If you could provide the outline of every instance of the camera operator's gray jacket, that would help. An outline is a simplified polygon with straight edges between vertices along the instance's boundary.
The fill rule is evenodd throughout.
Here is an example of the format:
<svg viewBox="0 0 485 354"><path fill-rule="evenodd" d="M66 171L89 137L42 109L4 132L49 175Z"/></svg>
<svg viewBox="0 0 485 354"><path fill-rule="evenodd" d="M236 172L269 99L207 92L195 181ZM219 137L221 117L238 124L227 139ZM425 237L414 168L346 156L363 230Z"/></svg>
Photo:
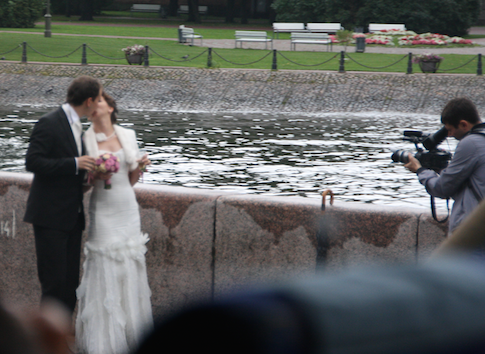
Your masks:
<svg viewBox="0 0 485 354"><path fill-rule="evenodd" d="M481 124L474 127L459 143L456 148L455 153L448 167L442 171L439 175L432 170L421 168L417 171L419 182L424 185L428 193L433 196L443 198L453 198L455 202L452 209L449 222L449 231L451 232L466 218L485 196L485 135L481 134L473 134L472 132L479 129L483 129L485 124Z"/></svg>

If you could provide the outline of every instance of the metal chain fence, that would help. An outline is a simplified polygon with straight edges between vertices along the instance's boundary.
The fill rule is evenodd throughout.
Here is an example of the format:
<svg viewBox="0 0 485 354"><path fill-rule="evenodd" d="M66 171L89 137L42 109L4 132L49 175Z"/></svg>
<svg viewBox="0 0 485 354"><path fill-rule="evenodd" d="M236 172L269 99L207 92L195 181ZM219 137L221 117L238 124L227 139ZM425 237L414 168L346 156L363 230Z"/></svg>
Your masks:
<svg viewBox="0 0 485 354"><path fill-rule="evenodd" d="M150 46L150 53L153 53L163 59L174 62L187 62L195 59L199 57L208 51L208 49L205 50L199 54L194 57L190 58L191 59L187 58L183 60L179 60L171 59L161 55L155 51Z"/></svg>
<svg viewBox="0 0 485 354"><path fill-rule="evenodd" d="M68 54L61 56L50 56L46 54L41 53L31 46L27 44L28 47L35 52L40 55L45 57L54 58L62 58L67 57L71 55L77 51L81 48L82 48L82 45L81 45L74 50Z"/></svg>
<svg viewBox="0 0 485 354"><path fill-rule="evenodd" d="M18 46L13 49L3 53L0 53L0 55L3 55L8 54L18 49L22 46L21 42Z"/></svg>
<svg viewBox="0 0 485 354"><path fill-rule="evenodd" d="M374 67L360 63L347 53L343 51L322 62L314 64L305 64L299 63L289 58L282 53L275 50L270 51L260 58L251 62L243 63L237 63L225 58L217 52L211 48L206 49L200 53L190 58L188 56L182 60L171 59L160 54L148 46L145 46L146 52L144 56L144 66L148 68L149 64L148 57L155 55L166 60L179 63L193 61L208 52L207 63L207 67L212 67L212 53L216 55L222 60L230 64L242 66L255 64L265 59L273 52L273 57L271 69L277 71L277 56L278 54L287 61L295 65L306 67L316 67L327 63L333 60L340 54L339 67L338 72L343 73L345 72L344 60L345 56L356 64L369 69L385 69L397 64L406 58L408 58L407 74L412 74L412 65L411 63L412 53L409 53L393 63L384 66ZM36 53L42 56L52 58L62 58L69 57L77 51L82 48L82 65L86 65L87 61L86 48L90 49L95 54L110 60L122 60L126 57L110 57L100 53L88 45L84 44L78 47L69 53L61 56L51 56L40 52L25 42L23 42L16 47L10 50L0 54L1 55L9 54L22 47L22 63L27 63L27 47ZM465 63L456 67L448 69L438 69L438 72L450 72L465 67L478 58L477 69L477 75L482 75L482 65L481 54L478 54Z"/></svg>
<svg viewBox="0 0 485 354"><path fill-rule="evenodd" d="M378 67L374 67L368 66L358 62L354 59L347 53L345 53L345 56L352 60L355 63L366 68L373 69L381 69L388 68L400 62L404 59L408 57L408 55L407 54L395 62L391 64L384 66Z"/></svg>
<svg viewBox="0 0 485 354"><path fill-rule="evenodd" d="M273 52L271 51L270 51L265 55L261 58L252 62L244 63L239 63L233 62L224 58L218 53L214 50L211 51L224 61L234 65L249 65L257 63L261 61L267 57Z"/></svg>
<svg viewBox="0 0 485 354"><path fill-rule="evenodd" d="M98 55L107 59L114 60L122 60L126 58L124 57L119 58L109 57L104 55L98 52L92 48L88 45L86 45L86 48L90 49L93 52Z"/></svg>
<svg viewBox="0 0 485 354"><path fill-rule="evenodd" d="M456 70L461 68L467 65L473 61L477 58L478 58L478 55L474 57L464 64L456 67L455 68L447 69L439 69L436 71L442 72L446 72Z"/></svg>
<svg viewBox="0 0 485 354"><path fill-rule="evenodd" d="M337 53L331 58L320 63L316 64L304 64L298 63L290 59L284 55L280 52L278 52L278 54L288 61L296 65L308 67L312 67L322 65L329 62L334 59L340 54L338 53Z"/></svg>

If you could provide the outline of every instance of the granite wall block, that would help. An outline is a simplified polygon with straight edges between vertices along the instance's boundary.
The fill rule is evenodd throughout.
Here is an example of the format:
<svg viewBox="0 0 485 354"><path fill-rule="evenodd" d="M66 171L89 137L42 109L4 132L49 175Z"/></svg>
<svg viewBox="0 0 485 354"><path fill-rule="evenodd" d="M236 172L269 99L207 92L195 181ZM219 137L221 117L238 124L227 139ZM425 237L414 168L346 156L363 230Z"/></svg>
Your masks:
<svg viewBox="0 0 485 354"><path fill-rule="evenodd" d="M417 244L418 242L418 252L417 256L419 261L423 261L430 256L433 251L440 243L444 241L447 235L448 231L448 222L442 223L435 221L429 213L420 215L420 217ZM447 216L438 215L438 220L442 220Z"/></svg>
<svg viewBox="0 0 485 354"><path fill-rule="evenodd" d="M25 212L26 204L31 182L31 176L24 174L0 173L0 295L5 301L14 303L20 306L29 308L37 306L40 298L40 285L38 281L34 239L32 225L22 222Z"/></svg>
<svg viewBox="0 0 485 354"><path fill-rule="evenodd" d="M318 200L300 198L272 197L242 195L223 197L219 198L217 202L216 235L215 242L215 286L214 290L215 296L252 283L276 281L289 275L301 275L314 272L316 267L316 250L317 246L316 229L320 212Z"/></svg>
<svg viewBox="0 0 485 354"><path fill-rule="evenodd" d="M139 184L136 188L136 193L141 213L142 231L148 233L150 237L146 259L147 263L149 281L152 292L152 302L155 316L169 313L183 306L192 301L200 299L207 299L212 297L213 269L213 247L216 200L219 194L204 190Z"/></svg>
<svg viewBox="0 0 485 354"><path fill-rule="evenodd" d="M417 246L419 213L411 210L392 209L375 206L370 207L363 205L354 205L350 207L346 205L339 205L338 207L328 208L321 221L319 240L320 244L318 258L325 269L340 269L353 266L386 264L400 262L416 262Z"/></svg>

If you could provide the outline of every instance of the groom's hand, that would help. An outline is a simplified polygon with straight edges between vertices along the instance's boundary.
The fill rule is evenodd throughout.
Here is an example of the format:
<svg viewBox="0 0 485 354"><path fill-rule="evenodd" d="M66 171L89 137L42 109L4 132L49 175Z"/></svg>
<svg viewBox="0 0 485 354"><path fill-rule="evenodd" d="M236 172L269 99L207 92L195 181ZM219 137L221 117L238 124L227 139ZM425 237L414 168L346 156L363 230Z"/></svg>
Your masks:
<svg viewBox="0 0 485 354"><path fill-rule="evenodd" d="M95 168L96 159L92 157L87 155L85 155L78 158L78 168L81 169L89 171L93 171Z"/></svg>

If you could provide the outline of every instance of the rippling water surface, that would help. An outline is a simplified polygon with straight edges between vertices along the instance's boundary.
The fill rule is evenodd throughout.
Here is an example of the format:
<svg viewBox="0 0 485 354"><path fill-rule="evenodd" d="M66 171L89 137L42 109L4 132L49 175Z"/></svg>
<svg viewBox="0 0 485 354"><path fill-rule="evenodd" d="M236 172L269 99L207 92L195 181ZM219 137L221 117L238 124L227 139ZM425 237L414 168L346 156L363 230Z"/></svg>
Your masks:
<svg viewBox="0 0 485 354"><path fill-rule="evenodd" d="M316 116L245 114L174 113L139 111L123 111L120 115L120 124L136 130L142 147L149 153L153 164L144 176L144 183L149 183L272 195L319 197L319 192L330 187L338 200L399 206L429 206L429 196L418 182L415 175L405 170L402 164L391 163L391 149L405 149L414 151L414 145L401 139L403 131L409 129L434 132L440 128L439 116L378 113L370 114L336 114ZM0 171L25 172L23 164L29 136L36 120L47 111L25 107L0 112ZM454 151L455 141L448 139L440 147ZM444 202L438 201L438 209L444 210Z"/></svg>

